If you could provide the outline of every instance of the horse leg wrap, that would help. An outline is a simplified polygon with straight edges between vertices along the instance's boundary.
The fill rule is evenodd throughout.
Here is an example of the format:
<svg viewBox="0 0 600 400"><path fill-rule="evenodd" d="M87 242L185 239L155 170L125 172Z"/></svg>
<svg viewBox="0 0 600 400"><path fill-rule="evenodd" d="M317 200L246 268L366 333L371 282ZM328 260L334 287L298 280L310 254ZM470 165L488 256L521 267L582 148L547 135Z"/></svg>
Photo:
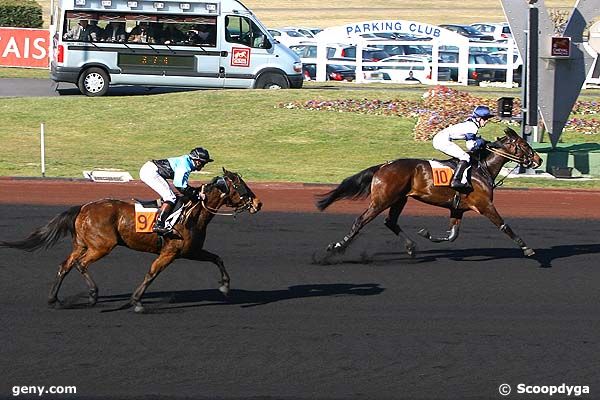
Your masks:
<svg viewBox="0 0 600 400"><path fill-rule="evenodd" d="M459 234L459 226L457 225L453 225L447 237L435 237L431 236L429 232L425 229L421 229L418 233L419 235L428 239L433 242L440 242L449 241L451 242L458 238Z"/></svg>
<svg viewBox="0 0 600 400"><path fill-rule="evenodd" d="M526 246L525 242L518 236L517 236L507 224L502 224L499 229L504 233L506 234L522 248L525 248Z"/></svg>

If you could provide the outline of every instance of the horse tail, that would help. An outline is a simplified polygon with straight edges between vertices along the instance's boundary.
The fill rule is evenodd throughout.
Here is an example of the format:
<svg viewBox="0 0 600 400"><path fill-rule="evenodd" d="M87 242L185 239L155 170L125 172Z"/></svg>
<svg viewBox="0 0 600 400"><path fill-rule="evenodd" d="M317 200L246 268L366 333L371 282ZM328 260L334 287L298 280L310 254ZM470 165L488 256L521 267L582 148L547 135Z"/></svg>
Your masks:
<svg viewBox="0 0 600 400"><path fill-rule="evenodd" d="M48 248L56 244L56 242L68 233L75 236L75 220L83 206L79 205L73 207L58 215L44 226L37 229L26 238L21 240L9 242L5 241L0 241L0 247L8 247L32 252L42 247Z"/></svg>
<svg viewBox="0 0 600 400"><path fill-rule="evenodd" d="M371 184L374 174L384 164L380 164L368 168L344 179L335 189L322 195L317 196L319 199L316 203L317 208L321 211L325 210L328 206L337 201L343 199L351 199L353 200L367 197L371 191Z"/></svg>

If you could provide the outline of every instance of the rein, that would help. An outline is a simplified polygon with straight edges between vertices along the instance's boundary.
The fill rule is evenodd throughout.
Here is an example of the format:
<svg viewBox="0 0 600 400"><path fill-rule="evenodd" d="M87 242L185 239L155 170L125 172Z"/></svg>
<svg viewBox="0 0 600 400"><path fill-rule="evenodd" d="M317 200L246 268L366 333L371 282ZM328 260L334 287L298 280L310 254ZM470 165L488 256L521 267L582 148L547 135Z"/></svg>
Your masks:
<svg viewBox="0 0 600 400"><path fill-rule="evenodd" d="M499 155L512 161L522 164L526 161L511 154L499 149L493 148L489 146L486 146L486 149L491 152L495 154Z"/></svg>
<svg viewBox="0 0 600 400"><path fill-rule="evenodd" d="M209 207L206 205L204 200L202 200L201 203L204 208L209 212L214 215L225 216L234 216L237 214L237 210L234 212L229 213L223 212L219 212L218 209L216 209Z"/></svg>
<svg viewBox="0 0 600 400"><path fill-rule="evenodd" d="M520 166L519 165L517 165L509 171L507 175L505 175L502 179L497 182L494 182L493 187L494 188L498 187L503 185L503 181L517 168Z"/></svg>
<svg viewBox="0 0 600 400"><path fill-rule="evenodd" d="M493 153L515 162L518 163L511 171L500 180L498 182L494 182L493 187L494 189L502 185L504 180L517 168L525 162L525 160L517 157L500 149L489 147L491 146L486 146L487 150Z"/></svg>

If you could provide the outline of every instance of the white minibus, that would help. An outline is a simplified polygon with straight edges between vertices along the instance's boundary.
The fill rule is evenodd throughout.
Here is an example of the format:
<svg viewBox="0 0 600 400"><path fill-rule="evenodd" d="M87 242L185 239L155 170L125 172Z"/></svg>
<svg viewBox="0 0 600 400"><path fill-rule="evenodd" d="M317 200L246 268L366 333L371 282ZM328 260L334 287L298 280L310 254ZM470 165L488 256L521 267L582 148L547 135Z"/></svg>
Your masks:
<svg viewBox="0 0 600 400"><path fill-rule="evenodd" d="M296 54L273 38L255 15L238 0L158 0L56 0L52 18L53 56L51 62L51 78L57 82L68 82L76 84L82 93L89 96L105 95L110 85L130 85L216 88L301 88L303 81L301 61Z"/></svg>

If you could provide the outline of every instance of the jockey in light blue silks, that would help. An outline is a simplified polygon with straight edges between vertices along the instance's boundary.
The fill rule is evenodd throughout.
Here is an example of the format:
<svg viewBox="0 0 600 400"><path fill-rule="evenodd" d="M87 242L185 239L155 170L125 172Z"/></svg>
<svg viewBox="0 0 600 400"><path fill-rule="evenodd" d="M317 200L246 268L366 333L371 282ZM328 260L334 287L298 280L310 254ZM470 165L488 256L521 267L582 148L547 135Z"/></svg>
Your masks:
<svg viewBox="0 0 600 400"><path fill-rule="evenodd" d="M172 210L176 200L176 196L166 179L171 179L175 188L183 194L191 198L204 199L204 194L197 189L188 185L189 176L191 171L199 171L208 163L214 161L210 157L209 152L201 146L194 149L188 154L177 157L148 161L140 168L140 179L160 195L163 201L152 230L160 235L166 234L168 230L165 226L165 221Z"/></svg>

